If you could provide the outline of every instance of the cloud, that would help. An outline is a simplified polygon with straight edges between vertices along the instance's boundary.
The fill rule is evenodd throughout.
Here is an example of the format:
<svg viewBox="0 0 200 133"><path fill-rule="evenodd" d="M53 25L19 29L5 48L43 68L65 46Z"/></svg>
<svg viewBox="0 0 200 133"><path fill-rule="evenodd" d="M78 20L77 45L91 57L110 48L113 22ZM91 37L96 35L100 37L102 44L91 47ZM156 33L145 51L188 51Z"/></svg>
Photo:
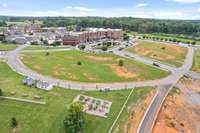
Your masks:
<svg viewBox="0 0 200 133"><path fill-rule="evenodd" d="M37 11L31 10L17 10L5 8L0 8L0 15L15 16L41 16L39 17L46 16L90 16L109 17L132 17L149 18L168 19L200 19L200 9L187 10L183 9L176 10L170 11L172 10L153 9L143 8L88 8L76 6L68 6L63 8L55 10L41 10Z"/></svg>
<svg viewBox="0 0 200 133"><path fill-rule="evenodd" d="M5 8L8 6L7 3L2 3L1 6Z"/></svg>
<svg viewBox="0 0 200 133"><path fill-rule="evenodd" d="M68 10L69 9L79 11L87 12L91 12L95 10L96 9L90 8L79 6L74 6L76 7L71 6L68 6L64 8Z"/></svg>
<svg viewBox="0 0 200 133"><path fill-rule="evenodd" d="M188 4L200 3L200 0L164 0L170 2L171 1L179 3Z"/></svg>
<svg viewBox="0 0 200 133"><path fill-rule="evenodd" d="M135 6L137 7L145 7L149 5L146 3L140 3Z"/></svg>
<svg viewBox="0 0 200 133"><path fill-rule="evenodd" d="M51 10L47 11L34 11L33 14L37 15L35 16L39 15L40 17L40 15L47 16L57 15L60 14L56 11Z"/></svg>

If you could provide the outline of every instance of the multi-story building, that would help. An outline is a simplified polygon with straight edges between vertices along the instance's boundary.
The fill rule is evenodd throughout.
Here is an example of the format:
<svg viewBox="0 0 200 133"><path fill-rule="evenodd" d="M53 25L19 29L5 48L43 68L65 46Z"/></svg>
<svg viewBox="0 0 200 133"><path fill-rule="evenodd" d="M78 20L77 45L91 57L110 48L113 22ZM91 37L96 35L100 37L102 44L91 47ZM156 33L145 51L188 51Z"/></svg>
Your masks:
<svg viewBox="0 0 200 133"><path fill-rule="evenodd" d="M110 29L94 28L89 28L85 31L81 32L70 32L66 35L64 36L63 40L63 44L66 45L76 45L82 43L97 41L102 39L106 39L121 40L123 36L122 30L118 29Z"/></svg>

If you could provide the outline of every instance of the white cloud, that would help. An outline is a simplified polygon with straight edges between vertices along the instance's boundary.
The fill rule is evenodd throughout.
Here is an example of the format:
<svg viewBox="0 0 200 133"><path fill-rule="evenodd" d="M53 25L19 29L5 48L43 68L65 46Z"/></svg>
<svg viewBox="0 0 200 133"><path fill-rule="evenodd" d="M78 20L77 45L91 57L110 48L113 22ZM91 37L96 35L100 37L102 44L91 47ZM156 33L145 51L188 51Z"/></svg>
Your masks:
<svg viewBox="0 0 200 133"><path fill-rule="evenodd" d="M91 12L95 10L96 9L90 8L79 6L73 6L75 7L71 6L69 6L65 7L66 10L70 10L68 9L79 11L87 12Z"/></svg>
<svg viewBox="0 0 200 133"><path fill-rule="evenodd" d="M74 7L75 11L76 10L88 12L94 11L95 10L91 8L81 7Z"/></svg>
<svg viewBox="0 0 200 133"><path fill-rule="evenodd" d="M164 0L166 1L170 2L168 1L173 1L178 3L191 4L196 3L200 3L200 0Z"/></svg>
<svg viewBox="0 0 200 133"><path fill-rule="evenodd" d="M150 18L169 19L200 19L200 9L190 10L175 10L171 11L171 10L151 9L141 8L143 9L137 8L84 8L68 6L64 8L55 10L43 10L39 11L27 10L13 10L5 8L0 8L0 15L17 16L90 16L109 17L133 17Z"/></svg>
<svg viewBox="0 0 200 133"><path fill-rule="evenodd" d="M37 15L41 16L39 15L45 16L49 16L56 15L60 14L56 11L51 10L47 11L37 11L33 12L33 14Z"/></svg>
<svg viewBox="0 0 200 133"><path fill-rule="evenodd" d="M9 6L5 3L2 3L1 6L5 8L5 7Z"/></svg>
<svg viewBox="0 0 200 133"><path fill-rule="evenodd" d="M137 7L145 7L149 4L145 3L140 3L135 6Z"/></svg>

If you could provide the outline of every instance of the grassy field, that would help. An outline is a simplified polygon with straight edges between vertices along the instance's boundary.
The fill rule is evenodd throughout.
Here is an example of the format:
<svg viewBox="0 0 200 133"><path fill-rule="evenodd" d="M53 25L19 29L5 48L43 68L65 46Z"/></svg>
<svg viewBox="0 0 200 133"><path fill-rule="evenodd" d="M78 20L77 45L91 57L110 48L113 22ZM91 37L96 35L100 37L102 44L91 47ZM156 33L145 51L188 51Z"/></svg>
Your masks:
<svg viewBox="0 0 200 133"><path fill-rule="evenodd" d="M155 79L167 76L169 73L165 71L160 70L153 67L142 64L142 63L122 58L121 57L109 54L91 54L78 51L65 51L63 52L51 52L49 56L46 56L46 53L34 53L30 54L25 52L21 57L21 58L25 65L38 72L42 74L52 76L60 79L76 81L85 82L100 82L98 83L107 82L113 82L136 81L140 81L149 79ZM124 59L124 66L120 67L118 63L120 59ZM77 65L77 61L81 61L82 65Z"/></svg>
<svg viewBox="0 0 200 133"><path fill-rule="evenodd" d="M192 70L200 73L200 50L196 50L195 53L194 57L193 62Z"/></svg>
<svg viewBox="0 0 200 133"><path fill-rule="evenodd" d="M18 45L10 44L4 44L0 43L0 51L6 51L13 50L18 47L16 46Z"/></svg>
<svg viewBox="0 0 200 133"><path fill-rule="evenodd" d="M96 92L92 91L88 92L69 90L65 89L55 88L52 91L48 92L33 88L27 87L21 84L22 77L14 72L4 63L0 61L0 87L3 91L5 96L10 96L10 91L15 91L16 93L15 97L20 97L24 93L29 94L28 99L32 99L31 97L35 95L39 95L43 97L43 99L48 103L45 105L38 105L25 103L6 100L0 100L0 112L1 116L0 121L0 128L2 133L7 133L12 132L10 126L10 121L11 117L16 117L19 124L19 133L64 133L63 120L67 114L67 108L69 105L78 94L82 94L103 99L108 100L113 102L108 118L102 118L90 115L84 114L87 122L86 127L86 133L103 133L107 133L114 120L118 114L126 98L129 94L131 90L125 90L106 92L108 93L102 92ZM129 104L135 104L141 101L152 89L150 88L141 88L139 89L135 89L133 93L130 98L128 106L130 106ZM126 117L127 114L122 114Z"/></svg>
<svg viewBox="0 0 200 133"><path fill-rule="evenodd" d="M45 46L35 45L32 45L25 47L24 51L25 50L42 50L55 49L59 49L68 48L72 46L61 46L63 47L57 46Z"/></svg>
<svg viewBox="0 0 200 133"><path fill-rule="evenodd" d="M138 41L138 45L136 47L130 48L128 50L129 52L133 52L138 54L142 56L148 57L154 59L170 64L178 67L182 66L182 65L184 62L186 56L187 50L186 48L174 45L165 45L161 43L156 42L142 41Z"/></svg>

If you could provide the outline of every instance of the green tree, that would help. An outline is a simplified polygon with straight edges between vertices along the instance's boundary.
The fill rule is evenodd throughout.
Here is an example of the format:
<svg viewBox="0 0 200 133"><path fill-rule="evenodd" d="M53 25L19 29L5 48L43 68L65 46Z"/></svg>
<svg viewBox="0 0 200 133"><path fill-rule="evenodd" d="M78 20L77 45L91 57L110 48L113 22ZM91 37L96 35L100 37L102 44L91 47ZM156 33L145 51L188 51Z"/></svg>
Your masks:
<svg viewBox="0 0 200 133"><path fill-rule="evenodd" d="M46 52L46 56L49 56L51 54L48 52Z"/></svg>
<svg viewBox="0 0 200 133"><path fill-rule="evenodd" d="M102 48L100 48L104 51L107 51L108 49L108 47L106 46L102 46Z"/></svg>
<svg viewBox="0 0 200 133"><path fill-rule="evenodd" d="M78 66L81 66L82 64L81 60L80 62L79 60L77 63Z"/></svg>
<svg viewBox="0 0 200 133"><path fill-rule="evenodd" d="M84 45L79 45L79 47L78 45L79 49L84 50L86 46Z"/></svg>
<svg viewBox="0 0 200 133"><path fill-rule="evenodd" d="M12 128L16 128L18 125L18 123L15 117L12 117L11 120L11 126Z"/></svg>
<svg viewBox="0 0 200 133"><path fill-rule="evenodd" d="M3 96L3 92L0 88L0 96Z"/></svg>
<svg viewBox="0 0 200 133"><path fill-rule="evenodd" d="M193 40L192 45L196 45L196 42L194 41Z"/></svg>
<svg viewBox="0 0 200 133"><path fill-rule="evenodd" d="M69 114L68 115L65 119L64 121L65 133L83 133L84 131L85 119L83 115L83 105L81 103L77 102L72 104L71 104L68 111Z"/></svg>
<svg viewBox="0 0 200 133"><path fill-rule="evenodd" d="M129 40L130 37L129 36L127 33L124 33L123 36L123 40L125 41Z"/></svg>
<svg viewBox="0 0 200 133"><path fill-rule="evenodd" d="M121 59L120 58L118 65L121 67L124 65L124 61Z"/></svg>

